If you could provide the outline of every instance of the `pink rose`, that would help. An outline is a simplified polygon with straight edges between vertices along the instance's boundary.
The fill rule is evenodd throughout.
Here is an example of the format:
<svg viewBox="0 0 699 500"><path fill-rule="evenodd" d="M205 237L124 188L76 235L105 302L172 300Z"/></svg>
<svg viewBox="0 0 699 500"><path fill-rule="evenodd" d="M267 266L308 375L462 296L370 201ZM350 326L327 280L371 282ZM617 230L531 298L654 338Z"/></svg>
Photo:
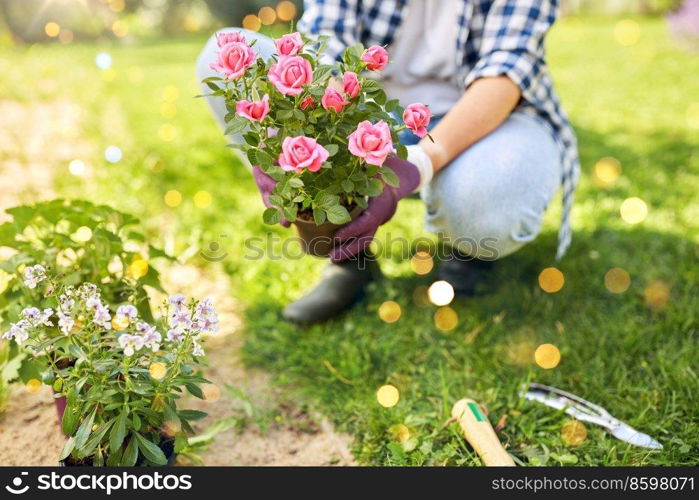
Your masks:
<svg viewBox="0 0 699 500"><path fill-rule="evenodd" d="M423 138L428 134L426 126L430 124L431 115L430 110L424 105L420 103L416 103L408 105L403 114L403 119L406 126L412 130L418 137Z"/></svg>
<svg viewBox="0 0 699 500"><path fill-rule="evenodd" d="M367 64L366 68L371 71L382 70L388 63L388 53L383 47L376 45L365 50L360 60Z"/></svg>
<svg viewBox="0 0 699 500"><path fill-rule="evenodd" d="M303 42L300 33L296 32L291 34L287 34L278 39L274 42L279 54L284 56L295 56L299 53L303 46Z"/></svg>
<svg viewBox="0 0 699 500"><path fill-rule="evenodd" d="M220 32L216 34L217 42L219 48L220 48L229 43L234 42L246 43L246 40L239 31L229 31L227 32Z"/></svg>
<svg viewBox="0 0 699 500"><path fill-rule="evenodd" d="M299 173L306 169L312 172L320 170L323 164L329 156L329 152L314 139L303 136L297 137L288 137L284 139L282 146L282 152L279 157L279 164L282 169L286 171L290 171L294 170Z"/></svg>
<svg viewBox="0 0 699 500"><path fill-rule="evenodd" d="M348 71L344 73L343 78L343 84L344 92L351 98L355 98L359 94L361 89L361 85L359 81L356 73Z"/></svg>
<svg viewBox="0 0 699 500"><path fill-rule="evenodd" d="M217 60L211 64L211 68L219 73L225 75L228 80L234 80L242 76L245 72L256 60L256 55L252 48L246 44L241 42L230 42L222 47L217 56Z"/></svg>
<svg viewBox="0 0 699 500"><path fill-rule="evenodd" d="M300 109L306 110L307 108L314 109L316 108L316 104L312 96L307 96L301 103L300 107L302 108Z"/></svg>
<svg viewBox="0 0 699 500"><path fill-rule="evenodd" d="M354 155L364 159L366 163L378 166L382 166L387 156L393 152L393 146L391 132L389 127L385 121L382 120L375 124L368 121L364 121L359 124L357 128L349 137L349 151Z"/></svg>
<svg viewBox="0 0 699 500"><path fill-rule="evenodd" d="M333 110L337 113L340 113L345 106L349 103L339 91L331 87L327 87L321 101L322 106L328 111Z"/></svg>
<svg viewBox="0 0 699 500"><path fill-rule="evenodd" d="M285 95L299 95L302 91L302 86L311 83L313 79L313 73L311 65L309 61L299 56L281 56L278 62L271 66L268 75L270 82L272 82L279 92Z"/></svg>
<svg viewBox="0 0 699 500"><path fill-rule="evenodd" d="M245 100L238 101L236 105L236 113L241 116L253 121L262 122L269 112L270 110L269 99L269 95L264 95L261 101L256 101L252 102Z"/></svg>

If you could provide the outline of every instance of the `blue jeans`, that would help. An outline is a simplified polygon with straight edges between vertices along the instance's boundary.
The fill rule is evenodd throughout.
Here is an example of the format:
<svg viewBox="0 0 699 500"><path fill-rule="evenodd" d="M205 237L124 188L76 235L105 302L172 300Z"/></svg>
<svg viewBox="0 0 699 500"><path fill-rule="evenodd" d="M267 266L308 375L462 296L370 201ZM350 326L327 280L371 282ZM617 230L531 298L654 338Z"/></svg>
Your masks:
<svg viewBox="0 0 699 500"><path fill-rule="evenodd" d="M561 175L561 153L546 124L534 116L515 111L494 131L467 149L435 175L431 183L422 190L421 197L426 206L425 226L428 231L436 233L446 242L455 245L461 252L483 259L493 260L509 255L537 237L540 230L544 212L559 188ZM207 43L197 62L197 76L199 80L217 74L208 67L217 49L214 36ZM254 48L262 58L269 58L276 50L271 39L255 32L241 30L248 41L257 40ZM225 129L226 106L221 98L208 99L214 118ZM417 142L417 138L408 131L401 134L401 141L407 145ZM237 142L242 140L240 136L230 136L229 140ZM430 128L440 121L438 117L433 119Z"/></svg>

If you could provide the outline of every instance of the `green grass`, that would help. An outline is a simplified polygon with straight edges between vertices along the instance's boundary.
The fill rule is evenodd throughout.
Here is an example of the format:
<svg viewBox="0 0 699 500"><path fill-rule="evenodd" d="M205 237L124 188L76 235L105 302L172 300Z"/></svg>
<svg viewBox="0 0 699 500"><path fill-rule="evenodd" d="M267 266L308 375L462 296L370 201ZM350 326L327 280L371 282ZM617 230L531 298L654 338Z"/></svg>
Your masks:
<svg viewBox="0 0 699 500"><path fill-rule="evenodd" d="M500 436L520 462L531 464L640 465L699 464L697 321L699 310L699 130L691 128L685 112L699 94L699 57L681 50L668 36L663 20L640 20L642 37L637 45L623 48L613 40L614 19L567 19L555 27L548 41L551 68L564 103L579 134L583 173L574 216L575 238L569 254L558 265L567 280L561 292L547 295L537 286L537 273L554 262L557 207L549 214L542 236L533 244L501 262L482 296L452 304L460 319L456 330L441 332L433 324L434 309L413 306L412 291L432 278L415 276L407 261L388 255L381 260L388 279L372 287L367 299L349 314L324 325L300 329L279 321L280 307L300 294L320 272L324 262L308 257L301 260L245 260L244 240L269 233L283 238L289 232L261 224L262 205L248 173L232 157L201 100L190 98L198 92L192 65L203 40L141 42L132 46L103 47L115 57L116 80L104 83L92 61L99 48L93 45L43 46L7 51L0 63L0 97L50 103L62 97L83 107L81 134L91 148L80 157L92 163L92 175L80 179L67 173L67 161L55 162L58 193L106 202L141 216L152 235L175 252L190 252L217 240L228 255L222 263L243 306L248 336L246 359L277 374L276 380L310 401L355 438L355 456L364 464L480 464L453 426L442 427L455 400L468 395L486 405L493 423L506 413L510 416ZM619 418L662 441L666 449L654 452L619 442L592 425L582 446L567 447L559 432L568 417L517 398L519 385L529 380L555 385L602 405ZM385 230L411 239L426 235L421 226L423 208L419 200L406 200ZM595 161L608 155L620 160L624 173L613 187L602 190L591 181ZM620 202L631 196L641 197L650 206L647 220L633 227L619 218ZM563 355L559 367L545 371L533 363L532 350L544 341L556 344ZM657 311L646 306L644 288L660 279L671 287L671 301ZM623 267L632 277L631 288L618 296L605 290L604 275L611 267ZM401 402L390 410L377 405L375 389L390 382L400 388ZM162 89L170 84L180 89L175 119L160 116ZM400 321L386 325L377 316L378 305L389 298L402 305ZM100 154L109 143L121 146L125 158L116 165L105 164ZM390 428L403 422L415 438L404 448L392 438ZM177 129L177 139L166 143L157 136L160 125L171 122ZM181 207L167 208L162 196L175 188L185 197ZM196 208L192 196L203 189L214 197L210 207ZM129 79L141 71L143 81ZM206 265L196 254L192 261Z"/></svg>

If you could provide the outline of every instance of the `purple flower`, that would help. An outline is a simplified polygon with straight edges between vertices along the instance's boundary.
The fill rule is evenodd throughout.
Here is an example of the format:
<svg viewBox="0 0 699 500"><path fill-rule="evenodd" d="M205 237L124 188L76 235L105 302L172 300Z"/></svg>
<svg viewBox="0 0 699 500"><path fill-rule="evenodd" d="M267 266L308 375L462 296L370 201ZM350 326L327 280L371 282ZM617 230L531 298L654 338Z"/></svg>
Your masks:
<svg viewBox="0 0 699 500"><path fill-rule="evenodd" d="M194 341L193 344L192 348L192 352L193 356L197 357L201 357L205 355L205 352L201 345Z"/></svg>
<svg viewBox="0 0 699 500"><path fill-rule="evenodd" d="M51 308L47 308L42 311L35 307L27 307L22 312L22 316L28 321L31 326L53 326L53 324L50 320L51 315L53 314L53 310Z"/></svg>
<svg viewBox="0 0 699 500"><path fill-rule="evenodd" d="M21 344L29 338L29 333L27 330L31 325L25 318L16 323L11 325L10 329L2 335L2 339L13 339L17 344Z"/></svg>
<svg viewBox="0 0 699 500"><path fill-rule="evenodd" d="M96 324L108 330L111 329L111 316L108 308L100 304L95 310L93 320Z"/></svg>
<svg viewBox="0 0 699 500"><path fill-rule="evenodd" d="M46 274L44 266L37 264L37 265L28 267L25 269L24 276L24 284L29 288L33 289L42 281L46 279Z"/></svg>
<svg viewBox="0 0 699 500"><path fill-rule="evenodd" d="M64 335L68 335L72 329L75 323L74 319L70 315L63 312L59 310L57 313L59 319L58 324L61 330Z"/></svg>
<svg viewBox="0 0 699 500"><path fill-rule="evenodd" d="M168 331L166 335L167 340L171 342L175 342L177 343L181 342L184 338L184 331L178 328L173 328Z"/></svg>
<svg viewBox="0 0 699 500"><path fill-rule="evenodd" d="M186 299L184 295L180 294L176 294L169 297L169 303L175 307L177 309L183 307L186 301Z"/></svg>
<svg viewBox="0 0 699 500"><path fill-rule="evenodd" d="M137 335L123 334L118 338L118 341L123 350L126 356L130 356L134 354L134 352L140 350L144 345L144 341L142 337Z"/></svg>
<svg viewBox="0 0 699 500"><path fill-rule="evenodd" d="M190 316L190 312L187 308L182 308L173 311L170 315L169 327L174 328L178 328L189 329L192 325L192 321Z"/></svg>
<svg viewBox="0 0 699 500"><path fill-rule="evenodd" d="M143 334L143 344L154 352L159 350L162 339L161 334L154 329L152 329Z"/></svg>
<svg viewBox="0 0 699 500"><path fill-rule="evenodd" d="M124 316L132 320L136 318L138 313L137 309L132 305L128 304L126 305L118 306L116 314L120 316Z"/></svg>

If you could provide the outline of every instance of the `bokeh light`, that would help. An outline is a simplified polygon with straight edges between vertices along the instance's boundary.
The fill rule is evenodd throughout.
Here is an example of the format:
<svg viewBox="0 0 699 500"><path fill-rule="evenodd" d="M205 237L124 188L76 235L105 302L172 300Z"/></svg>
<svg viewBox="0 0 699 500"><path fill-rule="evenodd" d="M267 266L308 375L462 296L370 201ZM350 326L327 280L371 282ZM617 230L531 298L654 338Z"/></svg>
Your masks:
<svg viewBox="0 0 699 500"><path fill-rule="evenodd" d="M244 28L253 31L258 31L262 25L261 21L258 16L254 15L255 14L251 14L244 17L242 24Z"/></svg>
<svg viewBox="0 0 699 500"><path fill-rule="evenodd" d="M597 185L604 188L613 186L621 175L621 163L616 159L612 157L604 157L597 162L594 169L594 180Z"/></svg>
<svg viewBox="0 0 699 500"><path fill-rule="evenodd" d="M277 16L275 9L268 6L265 6L260 9L258 13L258 17L260 20L261 24L265 25L269 25L273 24L276 20Z"/></svg>
<svg viewBox="0 0 699 500"><path fill-rule="evenodd" d="M665 282L657 281L650 284L644 289L644 297L647 305L654 309L660 309L667 305L670 299L670 295L671 291L669 286Z"/></svg>
<svg viewBox="0 0 699 500"><path fill-rule="evenodd" d="M163 102L160 107L160 114L164 117L170 119L174 118L177 112L177 108L175 104L168 102Z"/></svg>
<svg viewBox="0 0 699 500"><path fill-rule="evenodd" d="M542 290L548 293L555 293L561 290L565 283L565 279L563 273L555 267L549 267L542 270L538 277L538 283Z"/></svg>
<svg viewBox="0 0 699 500"><path fill-rule="evenodd" d="M118 13L123 11L125 7L125 1L123 0L109 0L109 7L113 12Z"/></svg>
<svg viewBox="0 0 699 500"><path fill-rule="evenodd" d="M584 443L587 437L587 433L586 428L583 423L577 420L571 420L562 426L561 431L561 437L568 446L578 446Z"/></svg>
<svg viewBox="0 0 699 500"><path fill-rule="evenodd" d="M640 26L636 21L629 19L624 19L617 23L614 28L614 38L621 46L630 46L636 44L639 40L641 36L641 30Z"/></svg>
<svg viewBox="0 0 699 500"><path fill-rule="evenodd" d="M52 38L57 37L59 34L61 29L59 25L55 22L52 21L45 24L44 30L47 36L48 36Z"/></svg>
<svg viewBox="0 0 699 500"><path fill-rule="evenodd" d="M112 328L116 331L122 331L128 327L130 322L128 317L123 315L115 315L111 321Z"/></svg>
<svg viewBox="0 0 699 500"><path fill-rule="evenodd" d="M208 402L214 402L221 398L221 391L219 387L215 384L206 384L201 387L204 396L204 400Z"/></svg>
<svg viewBox="0 0 699 500"><path fill-rule="evenodd" d="M428 252L423 251L419 251L414 254L411 260L411 266L414 272L419 275L425 275L431 272L434 266L434 263L432 257Z"/></svg>
<svg viewBox="0 0 699 500"><path fill-rule="evenodd" d="M74 34L72 30L68 29L62 29L59 34L58 37L59 41L64 44L68 44L72 42L74 38Z"/></svg>
<svg viewBox="0 0 699 500"><path fill-rule="evenodd" d="M153 379L160 380L165 377L167 372L167 368L165 364L161 362L155 362L150 365L149 370L150 375Z"/></svg>
<svg viewBox="0 0 699 500"><path fill-rule="evenodd" d="M620 294L626 291L630 287L631 281L631 277L627 271L618 267L616 267L609 270L605 275L604 280L605 286L611 293Z"/></svg>
<svg viewBox="0 0 699 500"><path fill-rule="evenodd" d="M401 307L397 302L388 300L382 303L378 310L378 314L381 320L387 323L393 323L399 320L401 313Z"/></svg>
<svg viewBox="0 0 699 500"><path fill-rule="evenodd" d="M171 142L176 138L177 134L177 130L175 126L171 124L167 123L161 125L158 130L158 134L159 138L165 142Z"/></svg>
<svg viewBox="0 0 699 500"><path fill-rule="evenodd" d="M641 199L637 197L632 197L625 200L620 207L620 214L622 219L629 224L637 224L643 221L647 217L648 211L647 204Z"/></svg>
<svg viewBox="0 0 699 500"><path fill-rule="evenodd" d="M75 232L72 237L75 241L84 243L88 241L92 238L93 232L89 227L85 226L80 226Z"/></svg>
<svg viewBox="0 0 699 500"><path fill-rule="evenodd" d="M686 113L686 117L687 125L691 128L695 129L699 129L699 102L693 103L688 106Z"/></svg>
<svg viewBox="0 0 699 500"><path fill-rule="evenodd" d="M211 205L212 201L212 196L208 191L204 190L199 190L201 191L196 192L194 196L194 203L196 207L201 208L205 208Z"/></svg>
<svg viewBox="0 0 699 500"><path fill-rule="evenodd" d="M448 306L445 306L438 308L434 315L434 323L437 328L442 331L450 331L454 329L458 324L458 315L455 310Z"/></svg>
<svg viewBox="0 0 699 500"><path fill-rule="evenodd" d="M127 76L130 83L135 84L139 84L143 82L144 76L142 69L138 67L134 66L127 69Z"/></svg>
<svg viewBox="0 0 699 500"><path fill-rule="evenodd" d="M388 384L380 387L377 391L376 395L378 403L385 408L389 408L393 407L398 404L400 397L399 390L393 385Z"/></svg>
<svg viewBox="0 0 699 500"><path fill-rule="evenodd" d="M450 304L454 298L455 294L452 285L445 281L441 280L433 283L428 290L428 296L431 303L437 306L445 306Z"/></svg>
<svg viewBox="0 0 699 500"><path fill-rule="evenodd" d="M101 74L102 80L106 82L111 82L115 80L117 75L116 71L112 68L108 68L104 70L103 70Z"/></svg>
<svg viewBox="0 0 699 500"><path fill-rule="evenodd" d="M106 160L110 163L118 163L122 159L123 155L121 150L118 146L110 145L105 149L104 156Z"/></svg>
<svg viewBox="0 0 699 500"><path fill-rule="evenodd" d="M296 5L292 2L287 0L283 0L277 5L276 10L277 15L281 21L289 21L295 18L297 11Z"/></svg>
<svg viewBox="0 0 699 500"><path fill-rule="evenodd" d="M556 367L560 363L561 355L559 350L554 344L546 343L538 346L534 354L534 358L537 365L544 369L551 369Z"/></svg>
<svg viewBox="0 0 699 500"><path fill-rule="evenodd" d="M162 101L167 102L173 102L177 100L180 96L180 91L177 87L172 85L168 85L162 89L161 93L161 97Z"/></svg>
<svg viewBox="0 0 699 500"><path fill-rule="evenodd" d="M122 20L116 20L112 25L112 32L118 37L123 37L127 36L129 32L129 28L126 22Z"/></svg>
<svg viewBox="0 0 699 500"><path fill-rule="evenodd" d="M167 206L172 207L176 207L180 205L182 201L182 196L180 192L176 190L170 190L165 193L164 197L164 201Z"/></svg>
<svg viewBox="0 0 699 500"><path fill-rule="evenodd" d="M148 262L141 258L135 258L132 263L128 266L127 273L134 279L139 279L147 274L149 267Z"/></svg>
<svg viewBox="0 0 699 500"><path fill-rule="evenodd" d="M87 170L87 167L84 161L77 159L75 159L70 162L68 167L71 174L77 176L81 176L85 174Z"/></svg>
<svg viewBox="0 0 699 500"><path fill-rule="evenodd" d="M27 391L31 394L35 394L39 392L40 391L42 386L42 382L36 378L32 378L26 383L26 387Z"/></svg>
<svg viewBox="0 0 699 500"><path fill-rule="evenodd" d="M98 68L104 70L110 68L113 62L111 55L105 52L101 52L96 55L95 59L95 63Z"/></svg>

